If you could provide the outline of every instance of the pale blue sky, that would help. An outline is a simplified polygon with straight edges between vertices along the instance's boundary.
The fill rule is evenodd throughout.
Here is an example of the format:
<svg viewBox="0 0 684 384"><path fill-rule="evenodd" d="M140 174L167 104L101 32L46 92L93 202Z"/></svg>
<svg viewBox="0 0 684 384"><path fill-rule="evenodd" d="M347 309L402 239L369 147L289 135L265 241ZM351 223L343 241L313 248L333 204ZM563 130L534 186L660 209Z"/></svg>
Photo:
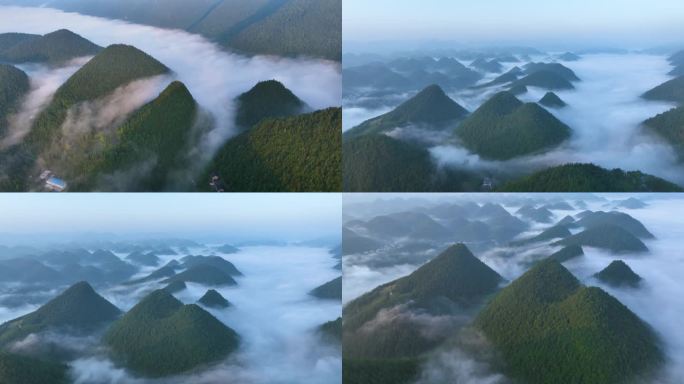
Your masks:
<svg viewBox="0 0 684 384"><path fill-rule="evenodd" d="M486 0L479 1L469 0L343 0L343 37L344 41L455 40L465 44L486 43L544 44L555 41L597 44L624 41L625 45L636 45L666 43L682 40L682 23L684 19L684 1L678 0Z"/></svg>
<svg viewBox="0 0 684 384"><path fill-rule="evenodd" d="M295 241L333 235L341 231L341 196L337 194L175 194L158 193L152 194L0 194L0 233L59 233L108 232L116 234L147 233L168 233L174 235L193 234L225 234L226 238L270 238Z"/></svg>

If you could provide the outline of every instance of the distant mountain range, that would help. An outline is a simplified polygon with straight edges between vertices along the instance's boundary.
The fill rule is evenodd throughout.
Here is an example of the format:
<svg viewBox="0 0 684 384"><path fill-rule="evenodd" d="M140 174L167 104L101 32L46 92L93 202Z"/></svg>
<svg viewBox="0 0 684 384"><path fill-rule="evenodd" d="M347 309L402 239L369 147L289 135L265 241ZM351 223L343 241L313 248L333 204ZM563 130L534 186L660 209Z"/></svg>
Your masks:
<svg viewBox="0 0 684 384"><path fill-rule="evenodd" d="M242 3L220 0L199 0L190 2L182 0L165 1L163 8L152 6L145 0L102 0L94 2L86 0L52 0L46 1L2 0L0 4L47 6L67 11L171 29L179 29L202 35L227 48L249 54L263 54L287 56L304 56L319 57L337 61L341 61L341 24L342 6L340 0L258 0Z"/></svg>

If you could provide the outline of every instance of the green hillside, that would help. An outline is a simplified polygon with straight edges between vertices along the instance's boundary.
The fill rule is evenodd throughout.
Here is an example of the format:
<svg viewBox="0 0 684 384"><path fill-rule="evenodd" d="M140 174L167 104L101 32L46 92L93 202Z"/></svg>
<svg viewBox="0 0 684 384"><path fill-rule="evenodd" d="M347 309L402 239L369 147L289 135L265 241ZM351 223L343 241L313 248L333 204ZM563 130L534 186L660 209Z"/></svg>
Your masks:
<svg viewBox="0 0 684 384"><path fill-rule="evenodd" d="M197 118L198 110L197 103L183 83L174 81L155 99L132 114L123 124L116 128L114 137L108 137L100 133L92 133L88 140L84 139L85 143L97 143L90 147L92 152L85 147L81 153L90 153L88 160L78 156L73 161L68 157L62 162L66 163L64 175L72 183L71 190L130 191L162 191L175 184L184 184L172 174L183 164L193 140L193 127ZM118 183L110 180L112 174L128 174L129 178ZM86 179L80 182L79 175L85 175ZM147 165L144 169L140 169L142 163Z"/></svg>
<svg viewBox="0 0 684 384"><path fill-rule="evenodd" d="M311 291L309 294L317 298L323 299L340 300L342 299L342 277L339 277L325 283Z"/></svg>
<svg viewBox="0 0 684 384"><path fill-rule="evenodd" d="M411 125L417 125L430 129L452 129L457 121L464 118L469 112L448 97L438 85L431 85L393 110L383 115L370 119L344 133L346 139L365 134L375 134L388 132L396 128Z"/></svg>
<svg viewBox="0 0 684 384"><path fill-rule="evenodd" d="M134 251L125 257L126 260L134 264L137 264L145 266L156 266L160 261L159 257L155 254L151 252Z"/></svg>
<svg viewBox="0 0 684 384"><path fill-rule="evenodd" d="M417 145L397 140L384 135L365 135L347 140L343 142L343 162L344 192L416 192L429 190L431 181L431 175L435 170L427 150Z"/></svg>
<svg viewBox="0 0 684 384"><path fill-rule="evenodd" d="M559 63L543 63L529 63L523 66L525 74L532 74L536 72L543 71L550 72L560 76L566 80L571 82L580 81L579 77L569 68Z"/></svg>
<svg viewBox="0 0 684 384"><path fill-rule="evenodd" d="M169 293L170 294L176 293L184 290L188 288L185 282L181 280L177 280L171 282L163 288L164 291Z"/></svg>
<svg viewBox="0 0 684 384"><path fill-rule="evenodd" d="M504 184L498 191L503 192L673 192L682 191L681 187L660 178L637 171L626 172L619 169L608 170L592 164L567 164L559 166L552 167Z"/></svg>
<svg viewBox="0 0 684 384"><path fill-rule="evenodd" d="M336 342L342 342L342 317L340 317L335 320L327 322L323 324L319 327L319 331L327 338Z"/></svg>
<svg viewBox="0 0 684 384"><path fill-rule="evenodd" d="M564 247L558 251L550 255L549 258L561 263L571 259L577 257L584 255L583 249L580 245L571 245Z"/></svg>
<svg viewBox="0 0 684 384"><path fill-rule="evenodd" d="M305 56L320 57L332 60L340 61L342 49L341 36L342 24L342 2L338 0L288 0L276 11L256 23L250 25L231 37L224 44L244 52L288 56Z"/></svg>
<svg viewBox="0 0 684 384"><path fill-rule="evenodd" d="M653 100L674 102L680 104L684 104L684 75L675 78L655 87L642 95L642 97L649 100Z"/></svg>
<svg viewBox="0 0 684 384"><path fill-rule="evenodd" d="M57 141L60 134L60 128L65 119L69 108L80 102L98 99L109 94L119 87L127 84L135 80L167 73L169 69L158 61L134 47L123 45L111 45L101 52L69 78L57 91L48 107L39 115L34 123L32 130L26 137L24 141L34 152L40 152L53 142Z"/></svg>
<svg viewBox="0 0 684 384"><path fill-rule="evenodd" d="M21 70L10 65L0 64L0 138L4 135L7 130L9 123L7 119L11 113L16 112L20 106L21 101L23 97L30 89L29 77Z"/></svg>
<svg viewBox="0 0 684 384"><path fill-rule="evenodd" d="M605 224L593 226L581 232L557 242L556 244L565 246L574 245L596 247L606 249L614 253L643 252L648 252L648 249L644 243L625 229L614 225Z"/></svg>
<svg viewBox="0 0 684 384"><path fill-rule="evenodd" d="M67 366L59 363L53 363L13 354L0 351L0 382L4 384L68 384Z"/></svg>
<svg viewBox="0 0 684 384"><path fill-rule="evenodd" d="M189 282L213 286L228 286L237 285L237 282L227 273L222 270L210 265L202 264L198 264L161 282L164 283L169 283L177 281Z"/></svg>
<svg viewBox="0 0 684 384"><path fill-rule="evenodd" d="M231 306L231 303L220 294L220 293L213 289L209 289L198 301L198 302L207 307L212 308L226 308Z"/></svg>
<svg viewBox="0 0 684 384"><path fill-rule="evenodd" d="M539 101L540 104L548 107L555 108L562 108L568 105L554 93L552 92L547 92Z"/></svg>
<svg viewBox="0 0 684 384"><path fill-rule="evenodd" d="M3 55L3 52L15 46L16 45L26 41L36 39L41 37L41 35L34 34L18 33L0 33L0 59Z"/></svg>
<svg viewBox="0 0 684 384"><path fill-rule="evenodd" d="M374 317L381 309L411 302L415 307L428 306L433 299L444 298L465 307L477 304L486 296L496 291L503 280L501 276L474 256L464 244L455 244L430 261L409 275L378 287L371 291L348 303L344 308L343 312L345 332L355 330Z"/></svg>
<svg viewBox="0 0 684 384"><path fill-rule="evenodd" d="M342 249L344 255L360 253L364 253L370 251L375 250L381 247L383 245L377 241L367 237L359 235L353 231L345 227L343 229L342 240Z"/></svg>
<svg viewBox="0 0 684 384"><path fill-rule="evenodd" d="M484 333L503 358L507 375L515 380L531 384L542 383L590 383L615 384L638 378L663 361L663 355L656 336L649 326L616 299L599 288L582 286L575 277L556 261L548 260L541 262L500 292L480 313L475 323Z"/></svg>
<svg viewBox="0 0 684 384"><path fill-rule="evenodd" d="M186 268L191 268L198 265L207 265L220 270L231 276L243 276L243 274L236 268L234 264L226 260L219 256L186 256L181 259L181 267Z"/></svg>
<svg viewBox="0 0 684 384"><path fill-rule="evenodd" d="M3 60L15 63L22 63L33 62L38 63L61 64L77 57L91 56L96 55L103 48L76 34L66 29L62 29L42 36L31 38L22 37L20 41L4 50L0 48L0 60Z"/></svg>
<svg viewBox="0 0 684 384"><path fill-rule="evenodd" d="M492 97L462 122L456 130L456 134L461 140L465 147L485 158L499 160L507 160L515 157L534 153L545 150L558 145L570 136L570 128L561 122L539 105L532 103L524 104L509 92L500 92Z"/></svg>
<svg viewBox="0 0 684 384"><path fill-rule="evenodd" d="M94 291L92 287L86 282L81 282L72 286L58 296L42 306L37 310L26 315L0 325L0 345L4 345L24 338L32 333L37 333L56 328L64 328L76 333L87 333L117 319L121 313L121 311Z"/></svg>
<svg viewBox="0 0 684 384"><path fill-rule="evenodd" d="M511 84L512 87L521 86L529 86L538 87L550 90L560 90L573 89L575 88L570 81L567 80L562 76L554 72L546 70L538 70L516 81Z"/></svg>
<svg viewBox="0 0 684 384"><path fill-rule="evenodd" d="M222 359L238 348L239 336L231 329L195 304L185 305L163 290L157 290L148 295L121 318L111 326L103 340L111 349L113 358L137 374L152 377L161 377L176 374L190 370L200 365L214 362Z"/></svg>
<svg viewBox="0 0 684 384"><path fill-rule="evenodd" d="M634 288L638 287L642 279L640 276L633 272L633 271L623 260L615 260L605 268L596 274L594 276L599 280L607 284L617 287L626 286Z"/></svg>
<svg viewBox="0 0 684 384"><path fill-rule="evenodd" d="M559 238L565 238L571 236L571 232L564 226L560 225L555 225L543 231L539 234L535 236L515 242L514 244L526 244L546 241Z"/></svg>
<svg viewBox="0 0 684 384"><path fill-rule="evenodd" d="M675 150L679 156L684 162L684 106L678 107L657 115L643 122L647 129L655 133L667 141Z"/></svg>
<svg viewBox="0 0 684 384"><path fill-rule="evenodd" d="M651 239L655 237L640 221L625 213L616 211L606 212L598 211L588 213L576 221L576 225L587 228L591 228L597 226L608 225L612 225L620 227L637 237L645 239Z"/></svg>
<svg viewBox="0 0 684 384"><path fill-rule="evenodd" d="M274 192L310 192L341 191L341 108L330 108L309 114L263 121L251 129L231 139L218 151L201 180L207 182L202 184L208 186L210 175L218 175L223 182L227 191Z"/></svg>
<svg viewBox="0 0 684 384"><path fill-rule="evenodd" d="M269 80L260 82L247 92L240 95L237 100L236 124L243 129L249 128L267 118L273 118L297 115L301 113L308 108L305 103L296 96L281 83L275 80Z"/></svg>

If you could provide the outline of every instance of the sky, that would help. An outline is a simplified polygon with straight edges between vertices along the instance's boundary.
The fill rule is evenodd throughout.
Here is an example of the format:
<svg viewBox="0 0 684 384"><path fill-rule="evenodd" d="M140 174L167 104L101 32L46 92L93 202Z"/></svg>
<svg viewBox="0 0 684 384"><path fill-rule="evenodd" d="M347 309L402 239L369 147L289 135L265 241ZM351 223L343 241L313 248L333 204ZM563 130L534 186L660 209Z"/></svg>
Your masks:
<svg viewBox="0 0 684 384"><path fill-rule="evenodd" d="M239 194L116 194L91 193L76 194L0 194L0 233L36 234L41 233L111 233L122 235L147 233L189 236L200 234L222 234L227 239L267 239L294 241L310 240L319 237L339 235L341 226L341 196L337 194L290 194L286 193L266 194L253 193Z"/></svg>
<svg viewBox="0 0 684 384"><path fill-rule="evenodd" d="M423 40L455 41L461 44L528 44L538 46L548 44L574 44L591 45L620 44L624 48L639 46L664 45L681 42L681 22L684 18L684 3L680 0L575 0L571 1L509 0L468 1L464 0L424 0L419 2L412 0L344 0L343 35L346 50L355 42L386 41L419 41Z"/></svg>

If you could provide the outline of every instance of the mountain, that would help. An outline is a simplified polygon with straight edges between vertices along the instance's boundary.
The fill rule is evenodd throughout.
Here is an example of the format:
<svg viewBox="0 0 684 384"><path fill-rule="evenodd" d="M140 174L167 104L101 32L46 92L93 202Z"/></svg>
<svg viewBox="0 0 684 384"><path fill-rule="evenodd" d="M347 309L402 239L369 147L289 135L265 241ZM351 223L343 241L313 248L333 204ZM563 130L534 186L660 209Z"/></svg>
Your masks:
<svg viewBox="0 0 684 384"><path fill-rule="evenodd" d="M412 192L427 191L431 182L430 175L434 171L429 152L418 145L397 140L384 135L365 135L344 140L343 146L343 164L344 192Z"/></svg>
<svg viewBox="0 0 684 384"><path fill-rule="evenodd" d="M23 42L39 38L42 36L36 34L16 33L0 33L0 59L2 56L3 52Z"/></svg>
<svg viewBox="0 0 684 384"><path fill-rule="evenodd" d="M413 86L412 81L408 78L396 72L382 63L370 63L362 65L347 68L343 68L342 74L343 82L343 90L347 92L352 89L368 87L381 90L406 91L410 90Z"/></svg>
<svg viewBox="0 0 684 384"><path fill-rule="evenodd" d="M682 191L681 187L660 178L637 171L625 172L619 169L608 170L592 164L567 164L549 168L517 180L506 183L498 191L503 192L640 192L671 192Z"/></svg>
<svg viewBox="0 0 684 384"><path fill-rule="evenodd" d="M420 361L416 359L385 359L381 360L369 359L354 359L343 357L343 384L350 384L368 383L379 384L406 384L415 382L419 377L421 370Z"/></svg>
<svg viewBox="0 0 684 384"><path fill-rule="evenodd" d="M345 331L353 331L374 318L381 309L389 308L402 304L412 303L411 306L427 308L442 299L446 299L460 306L467 307L477 304L486 296L496 291L503 279L500 275L476 258L464 244L457 244L448 248L439 255L409 275L380 286L350 302L343 308L344 327Z"/></svg>
<svg viewBox="0 0 684 384"><path fill-rule="evenodd" d="M236 253L240 251L240 249L236 247L229 244L225 244L215 248L218 252L226 254L231 254Z"/></svg>
<svg viewBox="0 0 684 384"><path fill-rule="evenodd" d="M581 232L557 242L554 244L567 246L572 245L588 246L606 249L614 253L635 253L648 252L648 249L643 242L626 230L618 226L607 224L593 226Z"/></svg>
<svg viewBox="0 0 684 384"><path fill-rule="evenodd" d="M524 94L528 92L528 88L526 86L522 85L515 85L508 89L508 92L516 96Z"/></svg>
<svg viewBox="0 0 684 384"><path fill-rule="evenodd" d="M341 191L341 108L331 108L312 113L291 117L265 120L229 141L221 147L208 167L202 180L209 182L211 174L216 176L224 183L226 191L248 191L253 192L264 191L292 192L313 191Z"/></svg>
<svg viewBox="0 0 684 384"><path fill-rule="evenodd" d="M278 10L260 21L245 28L227 40L226 45L248 53L257 54L271 54L285 56L307 56L320 57L332 60L340 61L342 49L341 36L342 24L342 2L338 0L276 0L271 3L283 4Z"/></svg>
<svg viewBox="0 0 684 384"><path fill-rule="evenodd" d="M309 294L319 299L342 300L342 277L338 277L312 290Z"/></svg>
<svg viewBox="0 0 684 384"><path fill-rule="evenodd" d="M213 286L230 286L237 285L237 283L229 274L222 270L213 266L205 264L197 264L161 282L164 283L170 283L178 281L195 283Z"/></svg>
<svg viewBox="0 0 684 384"><path fill-rule="evenodd" d="M126 260L134 264L146 266L154 266L158 265L160 260L158 256L150 251L146 253L141 251L135 251L126 256Z"/></svg>
<svg viewBox="0 0 684 384"><path fill-rule="evenodd" d="M497 160L507 160L512 158L545 150L558 145L570 136L570 128L537 104L531 103L524 104L509 92L499 92L481 106L460 124L456 131L457 136L461 139L465 147L485 158Z"/></svg>
<svg viewBox="0 0 684 384"><path fill-rule="evenodd" d="M571 52L566 52L557 56L558 59L564 61L576 61L581 60L582 57L578 55Z"/></svg>
<svg viewBox="0 0 684 384"><path fill-rule="evenodd" d="M507 72L486 83L479 85L473 88L484 88L496 85L504 84L513 82L517 80L521 76L523 72L519 67L516 66Z"/></svg>
<svg viewBox="0 0 684 384"><path fill-rule="evenodd" d="M579 77L569 68L559 63L529 63L522 67L524 72L529 75L541 71L551 72L560 76L566 80L570 82L580 81Z"/></svg>
<svg viewBox="0 0 684 384"><path fill-rule="evenodd" d="M66 118L68 109L80 102L95 100L111 93L118 88L135 80L168 73L169 69L155 59L134 47L125 45L112 45L103 50L68 79L56 92L48 107L38 115L31 131L26 137L24 141L34 152L39 152L57 139L61 133L59 129Z"/></svg>
<svg viewBox="0 0 684 384"><path fill-rule="evenodd" d="M684 75L682 75L657 86L643 94L642 97L649 100L653 100L673 102L680 104L684 104Z"/></svg>
<svg viewBox="0 0 684 384"><path fill-rule="evenodd" d="M163 290L158 290L149 294L109 328L103 340L111 349L114 360L120 362L129 369L137 374L152 377L161 377L176 374L190 370L197 366L221 360L238 348L239 336L231 329L195 304L185 305Z"/></svg>
<svg viewBox="0 0 684 384"><path fill-rule="evenodd" d="M548 92L540 99L539 104L549 107L554 108L562 108L568 105L554 93L552 92Z"/></svg>
<svg viewBox="0 0 684 384"><path fill-rule="evenodd" d="M154 271L148 275L144 277L134 280L124 283L128 285L137 284L168 278L173 276L176 274L175 269L171 266L166 265Z"/></svg>
<svg viewBox="0 0 684 384"><path fill-rule="evenodd" d="M410 99L406 101L390 112L366 121L344 133L346 139L364 134L379 133L385 133L397 128L413 125L430 129L440 129L451 128L458 121L464 118L469 112L448 97L438 85L431 85L426 88Z"/></svg>
<svg viewBox="0 0 684 384"><path fill-rule="evenodd" d="M191 143L193 142L193 127L197 118L198 108L197 103L183 83L174 81L155 99L135 112L120 126L116 129L116 137L100 137L98 153L90 156L88 162L81 160L68 167L64 175L71 180L71 190L126 191L162 191L177 183L182 183L174 173L184 162ZM129 175L124 181L118 181L115 175ZM86 175L86 180L79 182L78 175ZM83 149L84 154L89 150Z"/></svg>
<svg viewBox="0 0 684 384"><path fill-rule="evenodd" d="M588 228L604 225L612 225L621 227L637 237L645 239L650 239L654 238L654 235L648 231L646 227L639 221L628 214L621 212L614 211L608 212L597 211L586 214L580 220L576 221L576 225Z"/></svg>
<svg viewBox="0 0 684 384"><path fill-rule="evenodd" d="M244 129L250 128L264 119L291 116L300 114L309 107L281 83L275 80L269 80L260 82L248 91L242 94L236 99L237 105L236 120L236 124L240 127Z"/></svg>
<svg viewBox="0 0 684 384"><path fill-rule="evenodd" d="M626 286L634 288L639 287L642 278L638 275L622 260L615 260L605 268L596 274L594 276L601 281L614 287Z"/></svg>
<svg viewBox="0 0 684 384"><path fill-rule="evenodd" d="M671 145L679 156L680 160L684 161L684 106L678 107L657 115L643 122L643 125L650 131L661 137Z"/></svg>
<svg viewBox="0 0 684 384"><path fill-rule="evenodd" d="M558 262L545 259L497 294L494 298L481 312L475 322L476 327L482 330L506 363L505 372L512 379L530 384L563 382L582 383L622 383L646 373L664 360L657 337L650 327L620 302L599 288L582 286L574 276Z"/></svg>
<svg viewBox="0 0 684 384"><path fill-rule="evenodd" d="M170 293L168 294L173 294L184 290L188 288L185 282L180 280L170 282L167 286L166 285L163 289L164 291Z"/></svg>
<svg viewBox="0 0 684 384"><path fill-rule="evenodd" d="M502 66L500 62L494 59L488 61L483 58L478 58L470 64L470 66L482 72L496 73L500 73L502 70Z"/></svg>
<svg viewBox="0 0 684 384"><path fill-rule="evenodd" d="M319 331L321 332L323 336L337 343L341 343L342 339L342 317L338 317L336 320L330 321L323 324L319 327Z"/></svg>
<svg viewBox="0 0 684 384"><path fill-rule="evenodd" d="M66 384L69 382L67 372L68 367L65 364L48 362L36 359L0 351L0 382L4 384L43 384L47 383L54 384Z"/></svg>
<svg viewBox="0 0 684 384"><path fill-rule="evenodd" d="M543 223L550 223L553 216L553 214L551 211L544 207L536 208L530 205L525 205L516 211L516 213L524 218L538 222Z"/></svg>
<svg viewBox="0 0 684 384"><path fill-rule="evenodd" d="M198 302L207 307L212 308L226 308L231 306L231 303L220 294L220 293L213 289L209 289L198 301Z"/></svg>
<svg viewBox="0 0 684 384"><path fill-rule="evenodd" d="M343 254L346 255L350 254L363 253L375 250L381 247L383 245L377 241L367 237L359 235L353 231L345 227L344 226L342 236L343 240L342 244Z"/></svg>
<svg viewBox="0 0 684 384"><path fill-rule="evenodd" d="M550 255L549 258L556 261L560 263L570 260L570 259L584 255L583 248L579 245L569 245Z"/></svg>
<svg viewBox="0 0 684 384"><path fill-rule="evenodd" d="M5 49L0 48L0 60L16 63L38 63L61 64L77 57L93 56L100 52L103 48L76 34L66 29L62 29L42 36L38 36L31 38L27 38L25 34L19 42Z"/></svg>
<svg viewBox="0 0 684 384"><path fill-rule="evenodd" d="M121 311L94 291L92 287L86 282L81 282L74 285L35 311L23 316L0 325L0 345L5 345L14 341L20 340L33 333L38 333L49 329L60 328L79 334L90 332L117 319L121 313Z"/></svg>
<svg viewBox="0 0 684 384"><path fill-rule="evenodd" d="M9 125L8 116L19 109L22 99L30 89L29 79L26 73L19 69L9 65L0 64L0 139L5 133Z"/></svg>
<svg viewBox="0 0 684 384"><path fill-rule="evenodd" d="M50 0L50 7L83 14L155 26L167 29L181 29L201 35L232 51L239 51L251 55L264 54L268 55L305 56L340 61L342 52L341 33L342 8L340 0L257 0L246 2L207 0L164 0L164 7L151 7L146 1L134 0L99 0L94 2L85 0ZM13 4L26 6L26 0L14 0ZM39 2L36 6L44 5Z"/></svg>
<svg viewBox="0 0 684 384"><path fill-rule="evenodd" d="M616 207L620 207L630 209L640 209L648 207L648 204L636 198L632 197L630 197L630 198L616 202Z"/></svg>
<svg viewBox="0 0 684 384"><path fill-rule="evenodd" d="M225 273L233 277L238 276L243 276L243 274L230 262L218 256L186 256L181 259L182 264L181 265L182 267L188 269L200 265L207 265L220 270Z"/></svg>
<svg viewBox="0 0 684 384"><path fill-rule="evenodd" d="M510 87L523 86L530 87L528 86L538 87L550 90L560 90L573 89L575 88L570 81L566 80L563 76L555 72L544 70L538 70L540 71L535 71L528 75L512 83Z"/></svg>
<svg viewBox="0 0 684 384"><path fill-rule="evenodd" d="M562 238L566 238L572 235L570 231L564 226L559 225L555 225L543 231L539 234L535 236L515 242L514 244L519 245L547 241L554 239Z"/></svg>
<svg viewBox="0 0 684 384"><path fill-rule="evenodd" d="M50 267L39 261L21 257L23 258L0 260L0 282L5 283L29 283L37 281L49 283L60 283L64 280L64 276L60 272L54 268Z"/></svg>

